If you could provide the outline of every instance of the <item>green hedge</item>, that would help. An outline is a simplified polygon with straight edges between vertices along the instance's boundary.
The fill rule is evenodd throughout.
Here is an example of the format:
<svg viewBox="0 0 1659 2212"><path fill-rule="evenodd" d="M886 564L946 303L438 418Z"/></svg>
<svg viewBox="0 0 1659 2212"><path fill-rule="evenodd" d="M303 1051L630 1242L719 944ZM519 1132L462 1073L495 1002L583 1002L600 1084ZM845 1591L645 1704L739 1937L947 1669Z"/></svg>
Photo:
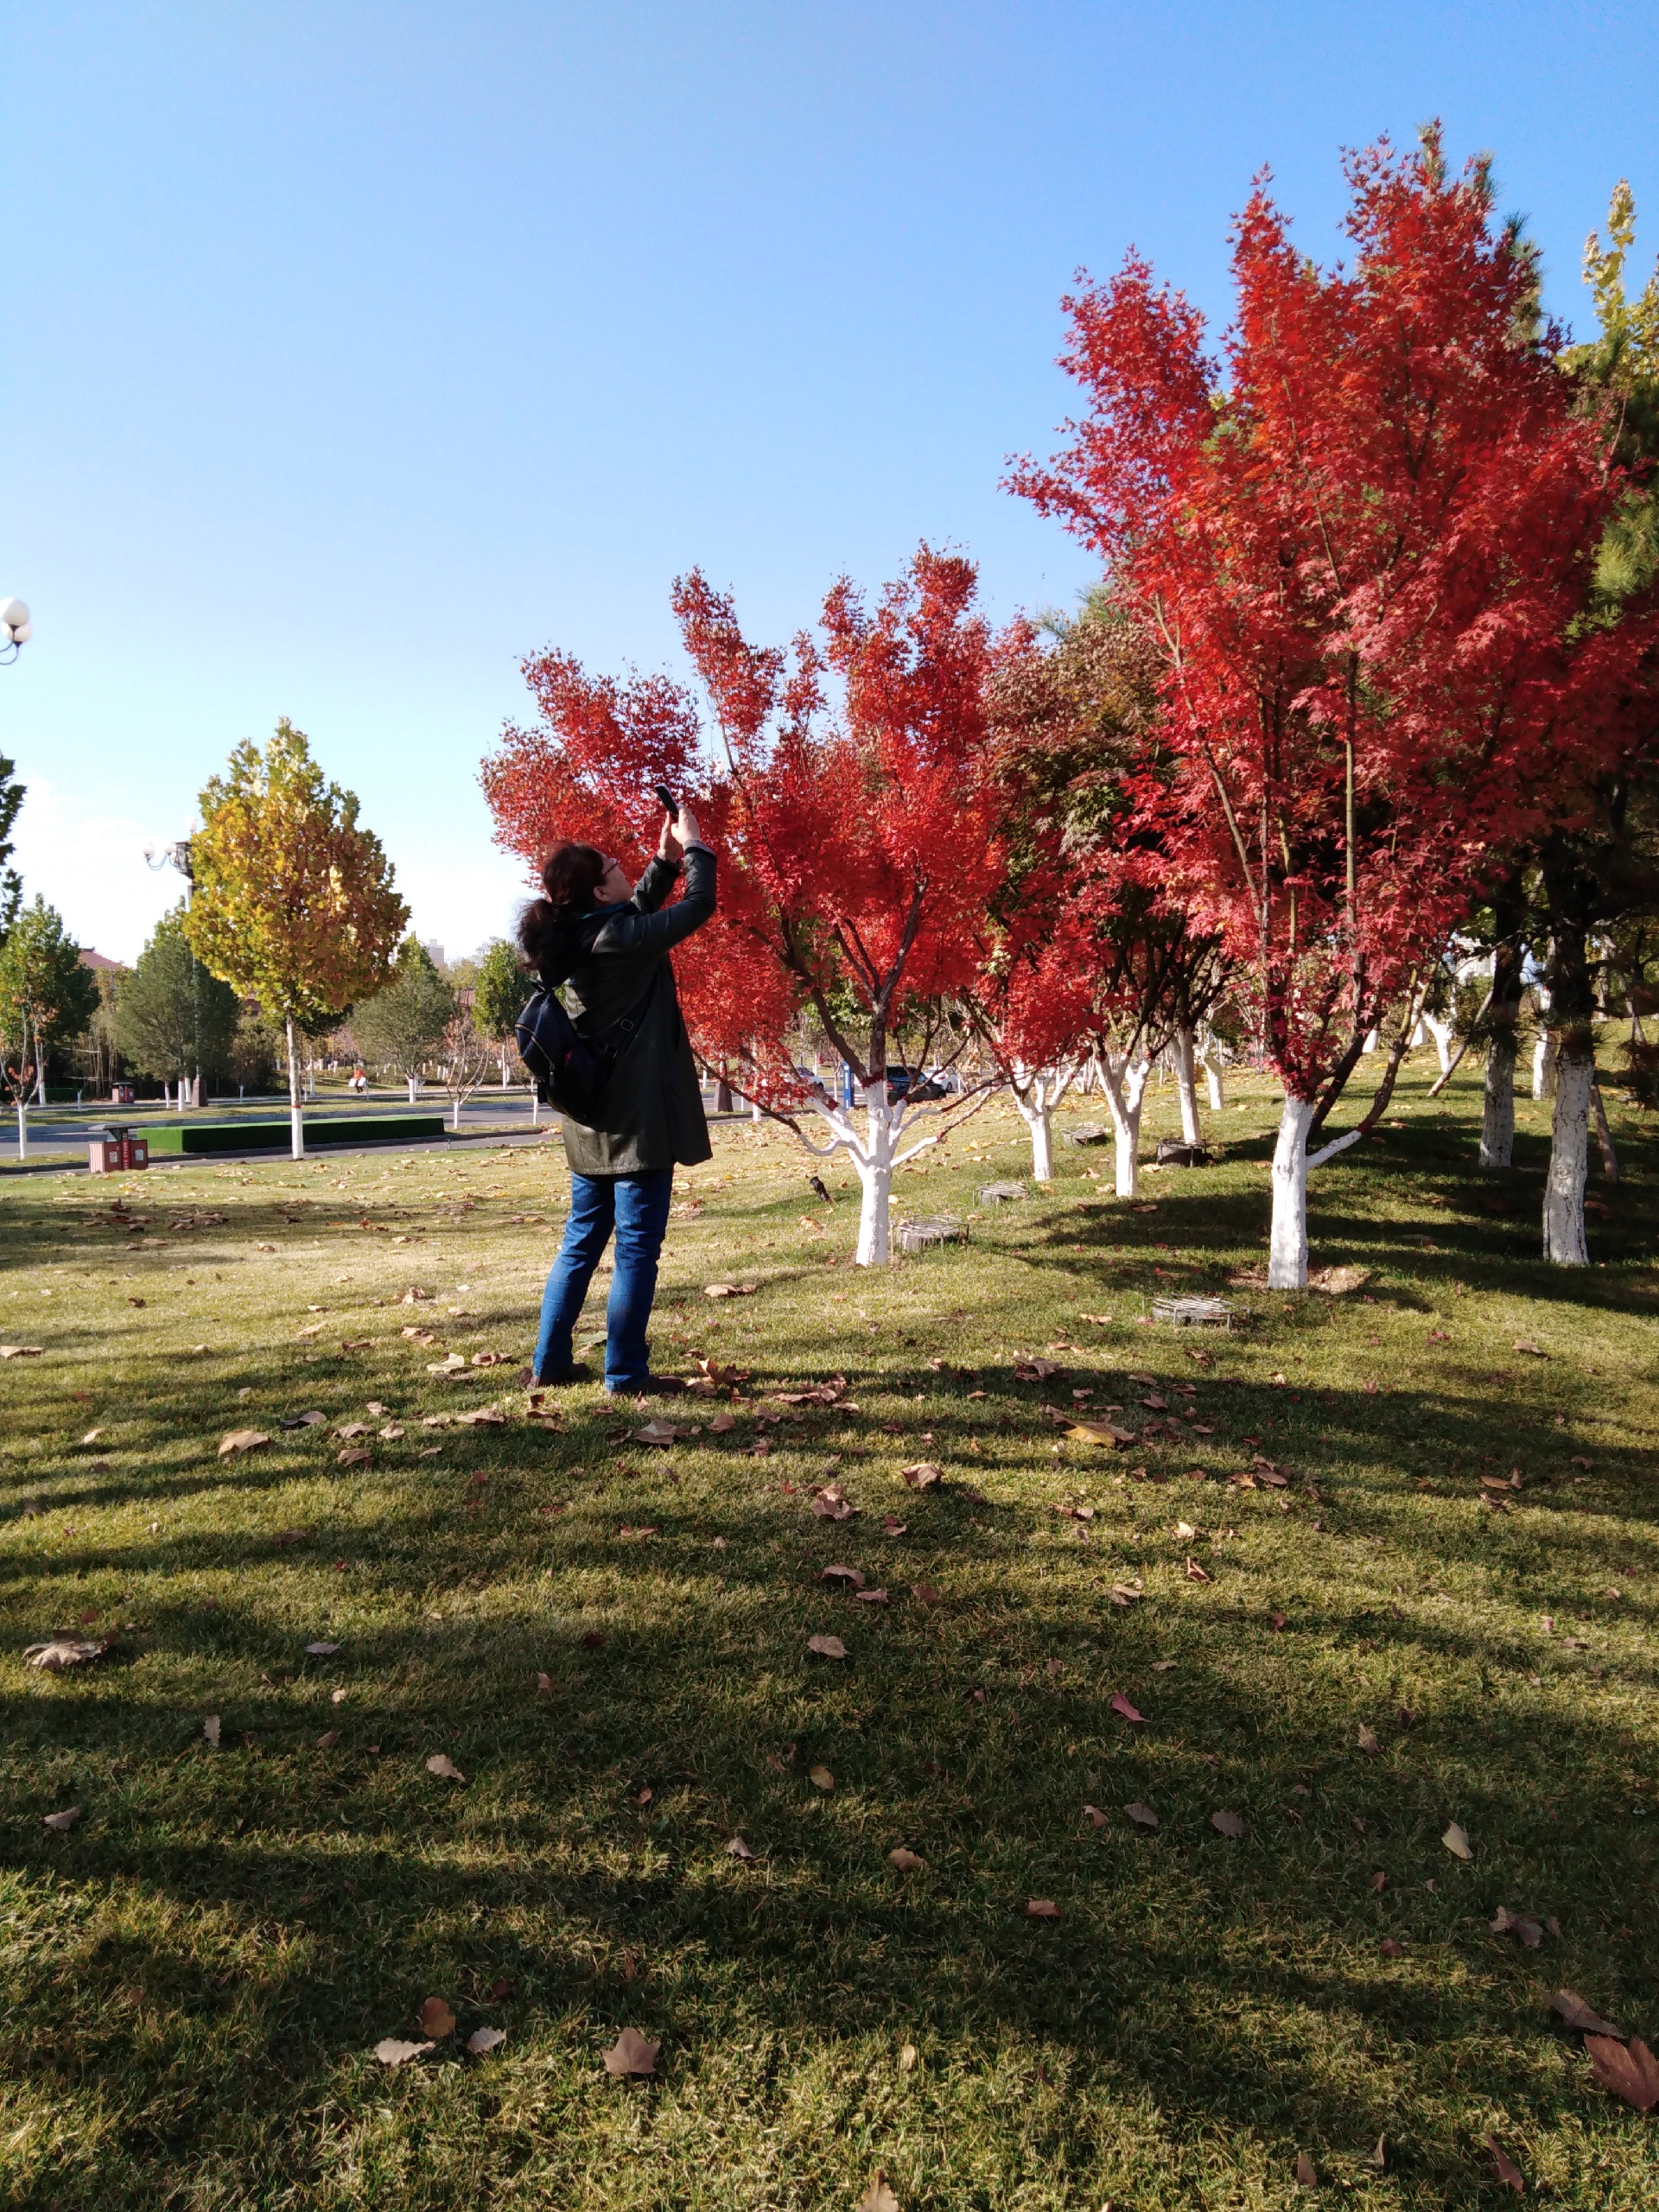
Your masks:
<svg viewBox="0 0 1659 2212"><path fill-rule="evenodd" d="M151 1156L288 1149L291 1127L287 1118L278 1121L268 1120L153 1125L145 1130ZM422 1141L442 1137L445 1131L444 1116L409 1114L391 1116L306 1116L304 1128L307 1147Z"/></svg>

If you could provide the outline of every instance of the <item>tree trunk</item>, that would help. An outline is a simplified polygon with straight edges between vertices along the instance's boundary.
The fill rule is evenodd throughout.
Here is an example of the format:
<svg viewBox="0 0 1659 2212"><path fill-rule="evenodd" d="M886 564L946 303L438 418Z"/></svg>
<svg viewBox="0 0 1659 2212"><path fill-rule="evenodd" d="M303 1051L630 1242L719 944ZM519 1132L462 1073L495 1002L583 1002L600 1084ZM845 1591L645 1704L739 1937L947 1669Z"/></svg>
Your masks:
<svg viewBox="0 0 1659 2212"><path fill-rule="evenodd" d="M406 1077L409 1102L411 1105L417 1102L420 1093L422 1078L416 1074Z"/></svg>
<svg viewBox="0 0 1659 2212"><path fill-rule="evenodd" d="M1425 1013L1421 1025L1427 1032L1435 1047L1440 1076L1444 1077L1450 1072L1451 1057L1452 1024L1434 1014Z"/></svg>
<svg viewBox="0 0 1659 2212"><path fill-rule="evenodd" d="M1205 1059L1205 1071L1207 1080L1210 1106L1213 1112L1219 1113L1224 1110L1224 1103L1223 1077L1219 1065L1212 1059Z"/></svg>
<svg viewBox="0 0 1659 2212"><path fill-rule="evenodd" d="M291 1016L287 1019L285 1026L290 1109L291 1157L297 1160L305 1157L303 1115L298 1046L295 1023Z"/></svg>
<svg viewBox="0 0 1659 2212"><path fill-rule="evenodd" d="M1149 1060L1116 1068L1108 1057L1098 1065L1115 1128L1115 1190L1119 1198L1134 1198L1138 1195L1138 1147L1143 1103L1150 1070Z"/></svg>
<svg viewBox="0 0 1659 2212"><path fill-rule="evenodd" d="M1308 1251L1306 1223L1307 1140L1313 1116L1313 1103L1286 1093L1271 1171L1272 1201L1268 1285L1274 1289L1302 1289L1306 1287Z"/></svg>
<svg viewBox="0 0 1659 2212"><path fill-rule="evenodd" d="M1551 1151L1543 1210L1543 1255L1549 1263L1563 1266L1588 1265L1584 1205L1591 1096L1594 1083L1592 1042L1587 1030L1559 1032Z"/></svg>
<svg viewBox="0 0 1659 2212"><path fill-rule="evenodd" d="M509 1058L507 1047L504 1040L499 1046L500 1087L505 1092L509 1087Z"/></svg>
<svg viewBox="0 0 1659 2212"><path fill-rule="evenodd" d="M1181 1026L1176 1028L1172 1043L1172 1056L1179 1096L1183 1140L1192 1146L1203 1142L1195 1076L1193 1032L1190 1027Z"/></svg>
<svg viewBox="0 0 1659 2212"><path fill-rule="evenodd" d="M1032 1176L1035 1182L1052 1181L1052 1110L1042 1086L1039 1084L1031 1101L1020 1098L1015 1092L1015 1103L1028 1128L1032 1147Z"/></svg>
<svg viewBox="0 0 1659 2212"><path fill-rule="evenodd" d="M453 1099L451 1127L453 1131L458 1131L461 1125L460 1119L462 1102L460 1094L456 1093Z"/></svg>
<svg viewBox="0 0 1659 2212"><path fill-rule="evenodd" d="M725 1069L722 1065L716 1082L715 1105L715 1113L728 1114L733 1111L733 1096Z"/></svg>
<svg viewBox="0 0 1659 2212"><path fill-rule="evenodd" d="M26 1096L19 1096L16 1105L18 1136L17 1140L19 1160L28 1158L28 1103Z"/></svg>
<svg viewBox="0 0 1659 2212"><path fill-rule="evenodd" d="M1478 1165L1484 1169L1508 1169L1512 1166L1515 1122L1514 1083L1517 1046L1513 1018L1491 1032L1486 1062Z"/></svg>
<svg viewBox="0 0 1659 2212"><path fill-rule="evenodd" d="M890 1261L890 1207L893 1152L891 1120L885 1071L863 1088L867 1119L866 1161L855 1161L861 1185L861 1216L855 1263L861 1266L886 1266Z"/></svg>
<svg viewBox="0 0 1659 2212"><path fill-rule="evenodd" d="M1548 1032L1538 1038L1535 1045L1532 1066L1531 1095L1535 1102L1555 1095L1557 1055L1555 1037Z"/></svg>

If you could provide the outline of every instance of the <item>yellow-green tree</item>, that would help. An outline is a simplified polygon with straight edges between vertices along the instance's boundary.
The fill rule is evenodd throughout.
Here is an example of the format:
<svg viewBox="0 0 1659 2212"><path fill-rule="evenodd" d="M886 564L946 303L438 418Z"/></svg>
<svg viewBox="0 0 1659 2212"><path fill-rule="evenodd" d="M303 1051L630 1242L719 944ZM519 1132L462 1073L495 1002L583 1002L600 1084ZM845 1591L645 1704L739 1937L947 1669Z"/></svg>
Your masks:
<svg viewBox="0 0 1659 2212"><path fill-rule="evenodd" d="M184 926L191 947L209 971L259 1003L286 1033L293 1156L303 1156L303 1122L297 1034L328 1027L385 984L409 916L378 840L359 825L357 798L325 780L304 736L284 718L264 751L249 741L234 749L226 774L211 779L200 797L202 829L190 840L193 899Z"/></svg>

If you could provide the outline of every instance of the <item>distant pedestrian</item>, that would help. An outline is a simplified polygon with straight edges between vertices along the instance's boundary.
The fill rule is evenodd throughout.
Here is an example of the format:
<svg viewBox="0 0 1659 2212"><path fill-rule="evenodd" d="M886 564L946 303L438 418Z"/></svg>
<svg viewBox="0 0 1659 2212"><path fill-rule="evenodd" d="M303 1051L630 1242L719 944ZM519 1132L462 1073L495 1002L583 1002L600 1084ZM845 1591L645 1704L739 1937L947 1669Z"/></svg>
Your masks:
<svg viewBox="0 0 1659 2212"><path fill-rule="evenodd" d="M551 849L542 867L543 896L525 907L518 931L525 963L549 988L565 983L565 1004L581 1035L616 1052L599 1116L605 1128L589 1129L562 1116L562 1131L572 1180L571 1211L545 1290L532 1372L540 1385L587 1379L589 1370L573 1362L573 1332L596 1265L614 1233L614 1263L607 1313L605 1389L618 1395L679 1388L651 1374L646 1337L676 1166L695 1164L712 1156L697 1075L680 1009L669 953L710 918L715 906L715 861L689 809L682 805L637 887L631 887L618 861L589 845L565 842ZM671 907L664 904L681 870L683 855L686 888Z"/></svg>

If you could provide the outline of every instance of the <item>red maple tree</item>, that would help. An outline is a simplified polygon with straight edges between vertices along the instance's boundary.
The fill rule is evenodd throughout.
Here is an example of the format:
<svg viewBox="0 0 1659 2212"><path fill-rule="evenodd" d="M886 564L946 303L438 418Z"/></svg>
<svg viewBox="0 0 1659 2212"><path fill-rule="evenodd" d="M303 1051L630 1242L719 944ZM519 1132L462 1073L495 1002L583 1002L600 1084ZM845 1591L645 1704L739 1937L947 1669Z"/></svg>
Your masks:
<svg viewBox="0 0 1659 2212"><path fill-rule="evenodd" d="M1351 269L1318 270L1294 246L1285 219L1260 187L1238 220L1234 256L1236 311L1221 365L1206 356L1201 317L1133 255L1117 276L1066 302L1074 335L1064 362L1088 391L1091 410L1051 467L1023 467L1014 485L1102 552L1122 601L1164 645L1162 737L1174 769L1145 794L1174 892L1227 947L1286 1097L1274 1168L1273 1285L1306 1281L1306 1173L1359 1134L1351 1130L1309 1158L1308 1131L1357 1060L1365 1033L1445 943L1503 849L1529 837L1554 804L1554 769L1606 742L1643 640L1581 621L1590 560L1620 486L1556 362L1560 334L1538 321L1532 258L1494 215L1484 165L1449 181L1435 131L1408 157L1382 145L1350 157Z"/></svg>
<svg viewBox="0 0 1659 2212"><path fill-rule="evenodd" d="M858 1261L886 1262L892 1170L941 1132L899 1145L905 1126L933 1109L888 1103L887 1049L900 1025L942 1007L973 976L1001 863L985 697L1001 647L976 607L976 575L967 560L924 547L871 609L844 579L826 595L817 634L798 635L789 652L748 643L730 601L696 572L675 583L672 603L709 713L689 688L667 677L592 678L569 656L550 652L523 664L542 717L530 728L509 727L481 774L499 843L534 861L556 836L582 837L641 866L658 818L650 792L659 779L690 798L722 860L719 913L678 952L688 1026L698 1055L823 1154L845 1150L863 1185ZM790 1064L790 1033L808 1009L860 1091L864 1123ZM810 1144L802 1115L817 1116L826 1141Z"/></svg>

